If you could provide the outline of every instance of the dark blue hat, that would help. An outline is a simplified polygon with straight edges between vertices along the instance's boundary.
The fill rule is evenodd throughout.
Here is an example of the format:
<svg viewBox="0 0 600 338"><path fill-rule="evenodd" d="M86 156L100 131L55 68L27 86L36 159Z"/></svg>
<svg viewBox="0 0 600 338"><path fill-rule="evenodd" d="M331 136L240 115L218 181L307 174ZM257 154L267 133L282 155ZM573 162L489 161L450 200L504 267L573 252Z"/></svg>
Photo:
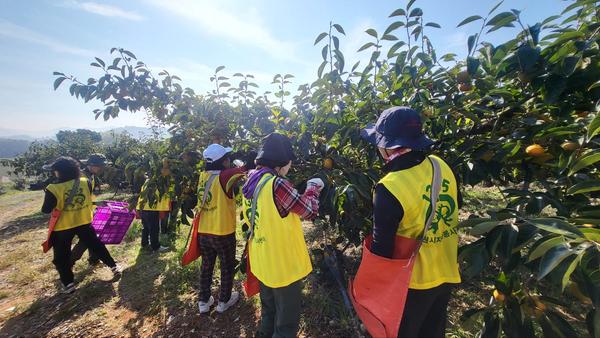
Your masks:
<svg viewBox="0 0 600 338"><path fill-rule="evenodd" d="M414 110L408 107L392 107L383 111L380 115L375 125L371 124L361 131L361 136L368 142L379 147L389 149L401 147L410 148L414 150L425 150L435 143L423 134L421 118L419 114Z"/></svg>

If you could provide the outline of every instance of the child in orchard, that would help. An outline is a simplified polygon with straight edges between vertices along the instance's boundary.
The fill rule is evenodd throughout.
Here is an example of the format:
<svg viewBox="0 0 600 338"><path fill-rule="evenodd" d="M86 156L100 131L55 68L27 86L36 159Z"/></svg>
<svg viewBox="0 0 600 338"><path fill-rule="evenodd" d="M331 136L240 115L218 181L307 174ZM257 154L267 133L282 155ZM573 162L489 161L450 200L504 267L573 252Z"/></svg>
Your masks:
<svg viewBox="0 0 600 338"><path fill-rule="evenodd" d="M398 337L444 337L447 314L447 307L452 288L461 281L457 259L458 237L457 233L458 211L462 203L456 178L450 167L440 158L427 153L433 142L423 134L420 116L415 110L405 107L392 107L382 112L375 126L363 130L362 135L367 141L377 147L385 162L384 170L385 176L376 184L374 192L374 220L372 244L370 250L374 255L385 257L387 262L391 262L390 258L396 259L395 253L404 248L396 247L405 238L410 239L410 243L417 242L416 250L404 249L410 253L415 252L416 258L407 290L398 285L381 285L381 279L385 280L385 270L378 277L378 284L371 287L377 289L396 290L391 293L381 292L381 297L399 297L406 301L401 318ZM432 200L434 183L438 194L434 210ZM389 313L388 319L393 318L393 313ZM389 281L396 280L391 275ZM399 296L402 291L406 297ZM367 261L363 258L362 266ZM402 313L400 307L397 314Z"/></svg>
<svg viewBox="0 0 600 338"><path fill-rule="evenodd" d="M231 164L230 154L233 149L217 144L212 144L204 150L203 155L205 162L205 168L200 174L198 184L198 212L200 213L198 229L198 243L202 257L200 284L200 294L199 309L200 313L207 313L215 301L211 293L212 277L217 256L219 257L221 274L219 300L216 310L220 313L224 312L238 301L240 292L232 291L235 268L236 240L235 236L236 224L236 204L234 191L237 182L245 176L244 167L230 168Z"/></svg>
<svg viewBox="0 0 600 338"><path fill-rule="evenodd" d="M116 264L104 244L99 240L91 226L93 214L92 203L92 184L87 178L80 177L79 163L71 157L59 157L50 167L57 179L57 183L51 184L46 188L44 203L41 212L50 213L55 209L61 210L58 220L49 236L49 244L53 249L54 257L53 262L59 274L63 287L63 292L72 293L75 289L74 276L72 271L71 256L71 246L74 235L97 257L111 269L116 276L121 273L120 269Z"/></svg>
<svg viewBox="0 0 600 338"><path fill-rule="evenodd" d="M318 215L318 198L324 184L320 178L309 179L305 193L301 195L285 177L290 169L295 156L290 141L286 136L276 133L272 133L264 139L256 159L257 169L251 172L247 181L243 188L244 206L244 216L250 220L251 227L248 245L248 252L251 271L259 281L261 305L261 323L256 337L296 337L300 321L302 281L312 270L311 264L303 233L301 219L311 220Z"/></svg>
<svg viewBox="0 0 600 338"><path fill-rule="evenodd" d="M159 239L160 226L160 222L169 212L171 208L171 196L174 191L174 183L170 175L171 173L169 167L163 164L161 171L161 177L158 178L159 184L164 183L160 181L168 180L168 190L161 196L157 188L156 189L154 201L147 199L145 192L151 183L150 179L147 178L141 189L138 201L137 208L141 217L142 225L142 233L141 244L142 248L147 248L149 243L152 252L166 251L169 248L161 246Z"/></svg>

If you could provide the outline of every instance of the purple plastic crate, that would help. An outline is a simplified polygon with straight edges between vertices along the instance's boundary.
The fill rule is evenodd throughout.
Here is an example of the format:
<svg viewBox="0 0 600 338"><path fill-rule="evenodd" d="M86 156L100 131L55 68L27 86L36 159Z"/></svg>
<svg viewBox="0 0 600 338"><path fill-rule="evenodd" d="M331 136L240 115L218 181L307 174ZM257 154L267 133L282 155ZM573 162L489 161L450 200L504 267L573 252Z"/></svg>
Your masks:
<svg viewBox="0 0 600 338"><path fill-rule="evenodd" d="M134 219L136 214L134 210L130 211L126 202L106 201L106 206L97 206L92 223L92 226L100 240L105 244L119 244L123 239Z"/></svg>

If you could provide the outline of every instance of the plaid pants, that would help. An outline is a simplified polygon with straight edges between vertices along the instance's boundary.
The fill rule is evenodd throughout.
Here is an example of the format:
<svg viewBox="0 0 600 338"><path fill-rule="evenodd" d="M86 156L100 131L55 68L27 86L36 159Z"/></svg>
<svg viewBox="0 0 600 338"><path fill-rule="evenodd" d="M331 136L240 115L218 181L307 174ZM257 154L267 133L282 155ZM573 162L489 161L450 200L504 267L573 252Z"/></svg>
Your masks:
<svg viewBox="0 0 600 338"><path fill-rule="evenodd" d="M219 301L224 302L229 301L233 286L233 280L235 271L235 263L236 245L235 232L234 234L219 236L220 235L199 234L198 239L202 257L200 281L200 301L205 302L209 300L211 293L211 287L214 268L217 256L219 257L221 271Z"/></svg>

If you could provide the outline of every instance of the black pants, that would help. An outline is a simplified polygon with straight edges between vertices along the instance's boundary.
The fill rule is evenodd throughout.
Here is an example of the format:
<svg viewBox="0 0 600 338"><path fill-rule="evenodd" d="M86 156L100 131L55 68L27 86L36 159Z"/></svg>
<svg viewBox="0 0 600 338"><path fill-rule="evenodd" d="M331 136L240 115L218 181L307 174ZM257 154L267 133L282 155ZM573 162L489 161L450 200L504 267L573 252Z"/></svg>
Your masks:
<svg viewBox="0 0 600 338"><path fill-rule="evenodd" d="M54 257L53 262L59 274L61 282L66 286L74 281L74 276L72 271L71 256L71 248L73 237L77 236L82 243L93 253L98 256L103 263L110 267L114 267L116 264L105 246L96 235L90 224L86 224L75 228L61 231L54 231L51 235L51 242L53 246Z"/></svg>
<svg viewBox="0 0 600 338"><path fill-rule="evenodd" d="M200 300L206 303L209 299L211 294L211 287L214 268L217 256L219 257L220 263L221 281L219 299L220 302L229 302L233 286L233 281L235 273L235 263L236 245L235 232L234 234L219 236L221 235L199 234L198 238L202 259L200 281Z"/></svg>
<svg viewBox="0 0 600 338"><path fill-rule="evenodd" d="M75 245L72 249L71 258L71 262L73 266L83 255L88 249L88 248L80 239ZM99 258L99 257L90 251L88 255L88 261L90 265L94 265L98 263L100 259Z"/></svg>
<svg viewBox="0 0 600 338"><path fill-rule="evenodd" d="M409 289L403 316L398 336L403 338L412 337L422 337L441 338L445 337L445 333L447 318L447 308L451 293L454 284L443 284L439 286L426 290Z"/></svg>
<svg viewBox="0 0 600 338"><path fill-rule="evenodd" d="M160 218L159 211L143 210L142 209L141 214L142 226L143 224L141 243L142 247L146 247L149 242L152 249L157 251L160 247L159 237L160 227Z"/></svg>
<svg viewBox="0 0 600 338"><path fill-rule="evenodd" d="M261 321L257 337L271 337L275 338L286 337L296 337L299 326L301 313L302 283L302 279L287 286L279 288L270 288L261 283L260 284L261 316Z"/></svg>

